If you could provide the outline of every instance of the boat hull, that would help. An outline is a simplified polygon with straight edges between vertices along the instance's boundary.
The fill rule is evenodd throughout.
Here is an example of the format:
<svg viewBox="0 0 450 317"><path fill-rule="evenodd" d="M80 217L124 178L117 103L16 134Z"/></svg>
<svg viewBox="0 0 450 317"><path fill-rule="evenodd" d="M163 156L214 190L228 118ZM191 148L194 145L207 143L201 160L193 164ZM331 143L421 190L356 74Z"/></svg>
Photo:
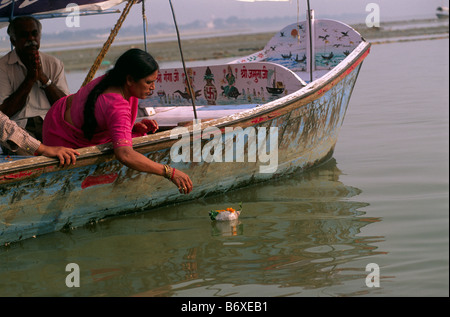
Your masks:
<svg viewBox="0 0 450 317"><path fill-rule="evenodd" d="M323 78L285 97L235 115L201 123L203 132L208 128L220 132L220 136L208 137L196 132L197 125L186 128L190 153L190 161L173 162L170 149L181 144L182 138L175 138L172 130L134 139L134 149L155 161L170 165L187 173L194 183L194 190L188 195L181 195L171 182L163 178L129 169L116 160L110 144L81 149L76 165L64 168L58 166L56 160L43 157L36 157L14 162L0 164L0 243L4 244L63 229L77 227L107 217L145 210L169 204L177 203L231 190L256 182L264 181L299 170L306 170L330 158L333 152L362 62L368 53L370 45L364 42L347 57L346 63L342 63ZM214 140L222 140L221 149L225 154L227 147L236 147L236 143L227 143L227 128L265 131L261 138L268 141L276 130L276 169L270 172L260 172L269 164L258 159L249 161L249 152L253 148L249 137L243 140L244 149L242 157L235 151L232 161L221 160L213 162L193 158L205 157L205 152L199 153Z"/></svg>
<svg viewBox="0 0 450 317"><path fill-rule="evenodd" d="M449 19L449 8L447 7L438 7L436 10L436 15L438 19Z"/></svg>

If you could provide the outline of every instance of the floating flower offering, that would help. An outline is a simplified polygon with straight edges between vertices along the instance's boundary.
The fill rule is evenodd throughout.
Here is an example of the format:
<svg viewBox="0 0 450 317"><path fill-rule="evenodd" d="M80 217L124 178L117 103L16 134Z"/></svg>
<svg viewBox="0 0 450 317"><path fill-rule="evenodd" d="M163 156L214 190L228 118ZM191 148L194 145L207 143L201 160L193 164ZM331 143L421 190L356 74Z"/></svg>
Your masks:
<svg viewBox="0 0 450 317"><path fill-rule="evenodd" d="M233 208L225 208L227 209L217 210L210 210L209 215L211 220L222 221L227 221L234 220L238 219L242 209L241 207L241 210L236 210Z"/></svg>

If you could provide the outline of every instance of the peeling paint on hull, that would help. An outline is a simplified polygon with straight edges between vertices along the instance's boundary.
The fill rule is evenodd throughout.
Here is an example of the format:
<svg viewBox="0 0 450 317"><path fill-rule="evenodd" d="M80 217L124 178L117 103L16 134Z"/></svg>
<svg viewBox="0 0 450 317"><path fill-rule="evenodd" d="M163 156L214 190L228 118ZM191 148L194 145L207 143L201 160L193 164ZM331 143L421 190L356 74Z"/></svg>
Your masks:
<svg viewBox="0 0 450 317"><path fill-rule="evenodd" d="M208 163L204 162L174 163L170 161L170 148L178 140L170 139L170 131L133 139L135 149L155 161L168 164L187 173L194 182L194 191L188 195L181 195L172 183L163 178L129 169L116 160L109 144L81 149L76 166L60 168L56 160L43 157L35 157L19 161L0 164L0 244L8 243L60 230L66 227L75 227L110 216L149 209L168 204L177 203L238 188L256 182L263 181L298 170L306 170L331 157L363 59L368 55L370 44L362 43L340 64L324 77L285 97L238 114L206 122L203 127L218 127L224 140L224 127L255 127L278 128L278 167L275 173L266 174L258 172L262 162L232 162ZM209 140L202 140L204 145Z"/></svg>

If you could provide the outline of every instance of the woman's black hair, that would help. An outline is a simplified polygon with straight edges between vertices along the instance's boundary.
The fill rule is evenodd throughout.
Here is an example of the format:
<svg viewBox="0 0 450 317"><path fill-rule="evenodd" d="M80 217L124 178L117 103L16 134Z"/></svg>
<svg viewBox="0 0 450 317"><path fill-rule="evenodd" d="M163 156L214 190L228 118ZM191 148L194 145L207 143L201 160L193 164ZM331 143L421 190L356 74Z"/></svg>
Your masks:
<svg viewBox="0 0 450 317"><path fill-rule="evenodd" d="M89 94L84 107L84 122L82 128L84 135L88 140L92 139L97 127L97 121L95 117L95 104L98 97L109 87L123 87L125 84L129 74L135 82L150 75L160 68L154 58L148 53L140 49L130 49L119 57L113 69L107 72L106 76L97 84Z"/></svg>

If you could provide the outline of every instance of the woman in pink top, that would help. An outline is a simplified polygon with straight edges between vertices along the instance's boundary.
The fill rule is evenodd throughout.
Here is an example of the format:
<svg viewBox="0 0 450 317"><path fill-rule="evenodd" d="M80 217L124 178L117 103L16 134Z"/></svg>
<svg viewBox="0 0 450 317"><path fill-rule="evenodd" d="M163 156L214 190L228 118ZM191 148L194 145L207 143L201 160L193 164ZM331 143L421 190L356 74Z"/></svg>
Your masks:
<svg viewBox="0 0 450 317"><path fill-rule="evenodd" d="M139 49L130 49L118 58L114 68L105 75L94 80L82 88L75 94L62 98L54 104L45 117L43 129L43 143L48 145L78 148L112 142L115 155L119 161L130 168L140 171L165 176L173 181L178 187L181 193L189 193L193 187L192 182L186 174L169 166L154 162L143 155L135 151L132 146L132 137L141 136L149 132L153 133L158 129L156 121L150 120L144 120L136 124L134 123L137 117L138 99L143 99L150 95L155 88L155 84L158 74L158 65L151 55Z"/></svg>

